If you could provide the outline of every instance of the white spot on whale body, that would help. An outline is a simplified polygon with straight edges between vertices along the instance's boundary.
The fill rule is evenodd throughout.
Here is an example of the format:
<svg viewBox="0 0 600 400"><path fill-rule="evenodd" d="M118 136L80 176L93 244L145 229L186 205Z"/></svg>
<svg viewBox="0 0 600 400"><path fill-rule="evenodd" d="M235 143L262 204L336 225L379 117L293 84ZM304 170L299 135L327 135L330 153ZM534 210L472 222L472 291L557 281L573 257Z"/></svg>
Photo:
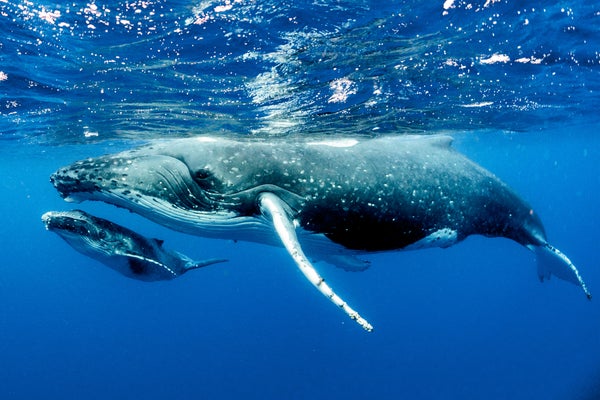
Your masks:
<svg viewBox="0 0 600 400"><path fill-rule="evenodd" d="M405 248L407 250L415 250L419 249L435 247L446 248L451 246L457 242L457 231L449 228L444 228L436 231L430 234L424 238L410 245Z"/></svg>
<svg viewBox="0 0 600 400"><path fill-rule="evenodd" d="M336 140L328 140L324 141L312 142L307 143L307 145L314 146L326 146L330 147L343 148L352 147L358 144L358 140L354 139L340 139Z"/></svg>
<svg viewBox="0 0 600 400"><path fill-rule="evenodd" d="M200 136L195 138L194 137L195 141L202 143L213 143L218 141L217 138L213 137L204 136Z"/></svg>

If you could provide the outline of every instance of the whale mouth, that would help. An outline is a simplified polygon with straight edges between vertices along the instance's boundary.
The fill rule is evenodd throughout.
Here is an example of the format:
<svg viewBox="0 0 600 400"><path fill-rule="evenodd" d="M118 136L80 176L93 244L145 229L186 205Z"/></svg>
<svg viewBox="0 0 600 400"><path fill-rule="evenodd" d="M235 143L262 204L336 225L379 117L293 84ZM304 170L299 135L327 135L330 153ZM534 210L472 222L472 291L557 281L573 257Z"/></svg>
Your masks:
<svg viewBox="0 0 600 400"><path fill-rule="evenodd" d="M92 182L84 181L70 175L67 169L64 168L50 175L50 181L62 198L68 202L80 202L86 199L83 194L87 193L91 194L100 190L99 186L93 184ZM52 216L48 216L50 219Z"/></svg>

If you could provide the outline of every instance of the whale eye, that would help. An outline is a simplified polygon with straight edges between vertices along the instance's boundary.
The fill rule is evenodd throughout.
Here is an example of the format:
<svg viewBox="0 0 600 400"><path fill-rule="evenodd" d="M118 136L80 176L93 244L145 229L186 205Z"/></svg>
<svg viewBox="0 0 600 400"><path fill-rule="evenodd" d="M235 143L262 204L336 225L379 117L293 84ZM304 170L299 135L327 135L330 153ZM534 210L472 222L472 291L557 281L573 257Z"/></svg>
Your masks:
<svg viewBox="0 0 600 400"><path fill-rule="evenodd" d="M218 181L212 172L206 169L198 169L193 175L193 179L198 186L202 189L207 190L215 190L219 186Z"/></svg>
<svg viewBox="0 0 600 400"><path fill-rule="evenodd" d="M209 170L203 169L199 169L201 170L197 170L194 175L194 180L199 181L205 180L211 177L212 175Z"/></svg>

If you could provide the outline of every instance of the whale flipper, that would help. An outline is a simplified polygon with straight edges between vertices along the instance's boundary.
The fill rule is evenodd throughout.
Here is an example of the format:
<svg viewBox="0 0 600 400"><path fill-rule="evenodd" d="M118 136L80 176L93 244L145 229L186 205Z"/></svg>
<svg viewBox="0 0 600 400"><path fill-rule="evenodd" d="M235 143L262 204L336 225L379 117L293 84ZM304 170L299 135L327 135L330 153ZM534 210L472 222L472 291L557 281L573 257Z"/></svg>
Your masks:
<svg viewBox="0 0 600 400"><path fill-rule="evenodd" d="M570 282L582 288L588 299L592 297L586 285L574 264L571 261L568 257L555 247L547 243L537 246L531 246L536 255L538 267L538 274L540 281L544 282L544 279L550 279L550 275L554 275L561 279Z"/></svg>
<svg viewBox="0 0 600 400"><path fill-rule="evenodd" d="M263 215L271 221L278 235L284 246L306 278L326 297L345 312L350 318L354 320L367 331L371 332L373 328L371 324L363 318L342 299L338 296L319 274L304 253L298 240L293 222L287 210L289 206L273 193L265 192L260 195L259 200L260 208Z"/></svg>

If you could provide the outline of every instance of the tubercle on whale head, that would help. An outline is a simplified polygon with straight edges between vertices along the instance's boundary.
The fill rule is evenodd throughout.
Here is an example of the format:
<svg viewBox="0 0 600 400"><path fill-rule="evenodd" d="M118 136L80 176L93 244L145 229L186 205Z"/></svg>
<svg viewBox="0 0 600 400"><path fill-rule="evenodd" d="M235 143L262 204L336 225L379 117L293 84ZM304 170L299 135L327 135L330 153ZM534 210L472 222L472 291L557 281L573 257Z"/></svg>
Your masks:
<svg viewBox="0 0 600 400"><path fill-rule="evenodd" d="M47 212L42 215L42 220L47 230L52 231L58 231L81 236L95 236L103 233L94 227L94 225L89 216L79 210L71 210L69 211L51 211Z"/></svg>
<svg viewBox="0 0 600 400"><path fill-rule="evenodd" d="M89 200L99 200L130 209L137 204L151 204L155 201L162 201L182 210L212 212L218 207L219 194L211 191L212 187L206 187L206 180L194 176L186 164L177 158L159 154L138 154L128 152L121 154L104 156L82 160L61 168L51 175L50 180L59 193L68 202L78 202Z"/></svg>
<svg viewBox="0 0 600 400"><path fill-rule="evenodd" d="M118 188L126 184L127 170L127 166L126 161L118 157L110 156L105 156L101 157L84 159L73 163L67 166L60 168L50 176L50 181L59 193L66 201L75 202L79 202L89 199L93 199L94 195L103 191Z"/></svg>
<svg viewBox="0 0 600 400"><path fill-rule="evenodd" d="M98 185L90 181L80 179L79 177L70 175L65 167L53 173L50 177L50 181L64 200L68 202L81 202L84 198L83 194L96 192L100 189Z"/></svg>

